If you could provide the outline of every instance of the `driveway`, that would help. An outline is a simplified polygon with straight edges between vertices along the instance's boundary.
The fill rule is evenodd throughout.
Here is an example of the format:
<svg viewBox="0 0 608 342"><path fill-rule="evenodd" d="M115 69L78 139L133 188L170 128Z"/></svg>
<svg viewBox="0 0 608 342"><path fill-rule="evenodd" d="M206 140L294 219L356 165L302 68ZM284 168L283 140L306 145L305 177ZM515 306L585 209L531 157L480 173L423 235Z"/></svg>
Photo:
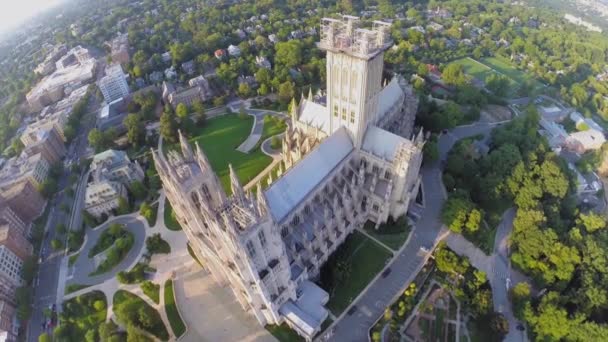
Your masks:
<svg viewBox="0 0 608 342"><path fill-rule="evenodd" d="M71 268L68 277L67 284L84 284L91 285L98 284L115 277L117 273L130 267L138 261L142 254L145 246L146 232L146 225L141 217L137 213L117 217L110 219L100 226L92 230L88 230L86 234L86 241L78 256L77 260ZM125 225L125 229L134 235L134 242L132 247L125 258L116 266L108 272L93 276L89 276L90 273L95 271L95 266L92 258L88 258L88 254L99 238L103 231L107 229L113 223Z"/></svg>
<svg viewBox="0 0 608 342"><path fill-rule="evenodd" d="M184 336L180 338L180 342L213 342L217 341L234 342L276 342L276 340L268 331L264 329L250 313L244 311L228 287L220 287L211 276L196 263L191 263L189 267L185 267L179 272L179 276L174 280L174 288L177 305L188 329Z"/></svg>

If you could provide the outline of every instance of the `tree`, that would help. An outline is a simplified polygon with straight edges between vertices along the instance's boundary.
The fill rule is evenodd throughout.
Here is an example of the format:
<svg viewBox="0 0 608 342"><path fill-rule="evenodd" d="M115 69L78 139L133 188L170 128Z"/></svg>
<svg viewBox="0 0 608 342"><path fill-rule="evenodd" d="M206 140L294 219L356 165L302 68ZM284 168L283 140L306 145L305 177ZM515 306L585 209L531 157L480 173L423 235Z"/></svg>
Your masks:
<svg viewBox="0 0 608 342"><path fill-rule="evenodd" d="M278 91L278 93L279 99L281 103L286 104L295 96L295 91L294 84L291 82L287 81L285 82L280 84Z"/></svg>
<svg viewBox="0 0 608 342"><path fill-rule="evenodd" d="M577 222L578 225L584 227L588 233L593 233L597 231L606 227L606 222L604 218L596 213L591 212L587 214L581 213Z"/></svg>
<svg viewBox="0 0 608 342"><path fill-rule="evenodd" d="M503 97L507 95L509 89L510 81L507 77L496 73L492 73L485 79L486 87L496 95L500 97Z"/></svg>
<svg viewBox="0 0 608 342"><path fill-rule="evenodd" d="M503 340L506 335L508 334L509 330L509 321L505 318L503 314L495 312L491 315L490 320L490 329L494 334L495 340L499 341Z"/></svg>
<svg viewBox="0 0 608 342"><path fill-rule="evenodd" d="M165 112L161 115L160 122L160 133L162 138L167 141L171 143L176 142L177 130L177 124L172 113Z"/></svg>
<svg viewBox="0 0 608 342"><path fill-rule="evenodd" d="M35 274L35 272L37 264L35 258L31 256L25 259L22 266L22 271L21 275L26 284L30 284L32 281Z"/></svg>
<svg viewBox="0 0 608 342"><path fill-rule="evenodd" d="M141 118L139 114L128 114L123 121L124 126L127 130L127 137L129 142L135 146L139 146L145 136L145 129L142 122Z"/></svg>
<svg viewBox="0 0 608 342"><path fill-rule="evenodd" d="M154 215L154 211L152 207L146 202L142 202L140 206L140 210L139 213L150 222L152 219Z"/></svg>
<svg viewBox="0 0 608 342"><path fill-rule="evenodd" d="M250 86L245 82L239 84L237 92L242 98L245 98L249 96L251 92L251 90Z"/></svg>
<svg viewBox="0 0 608 342"><path fill-rule="evenodd" d="M62 242L56 238L51 240L51 246L53 249L54 250L59 250L63 248L64 247Z"/></svg>
<svg viewBox="0 0 608 342"><path fill-rule="evenodd" d="M123 215L127 214L131 212L131 209L129 203L126 198L122 197L121 196L118 200L118 206L116 210L118 216L119 215Z"/></svg>
<svg viewBox="0 0 608 342"><path fill-rule="evenodd" d="M61 235L65 234L65 233L67 230L67 228L65 224L61 223L56 226L56 232Z"/></svg>
<svg viewBox="0 0 608 342"><path fill-rule="evenodd" d="M127 327L127 342L149 342L153 341L153 340L144 334L137 328L132 324L128 324Z"/></svg>
<svg viewBox="0 0 608 342"><path fill-rule="evenodd" d="M57 183L54 179L50 178L46 178L38 187L38 190L44 198L48 199L57 191L57 187L58 187Z"/></svg>
<svg viewBox="0 0 608 342"><path fill-rule="evenodd" d="M284 67L291 68L295 67L301 64L303 55L302 50L302 42L298 40L291 40L286 42L279 42L275 44L275 62L284 66Z"/></svg>
<svg viewBox="0 0 608 342"><path fill-rule="evenodd" d="M129 186L129 190L135 199L140 200L146 198L147 194L147 190L143 184L139 181L133 181Z"/></svg>
<svg viewBox="0 0 608 342"><path fill-rule="evenodd" d="M101 341L105 341L107 340L118 331L118 327L111 319L108 321L100 324L98 328L99 336L99 337Z"/></svg>
<svg viewBox="0 0 608 342"><path fill-rule="evenodd" d="M463 66L455 63L451 63L445 67L442 73L442 78L445 82L445 83L449 85L460 86L464 85L466 82L466 78Z"/></svg>
<svg viewBox="0 0 608 342"><path fill-rule="evenodd" d="M51 340L50 336L46 333L42 333L38 338L38 342L51 342Z"/></svg>
<svg viewBox="0 0 608 342"><path fill-rule="evenodd" d="M425 163L433 162L438 160L439 158L439 152L438 145L436 137L435 139L431 139L425 143L424 147L423 148L423 156Z"/></svg>
<svg viewBox="0 0 608 342"><path fill-rule="evenodd" d="M179 119L183 119L187 117L189 113L188 112L188 107L183 103L179 103L176 108L176 114Z"/></svg>
<svg viewBox="0 0 608 342"><path fill-rule="evenodd" d="M442 222L448 226L450 230L457 233L461 233L463 228L467 222L467 218L474 205L468 199L461 194L454 194L449 196L448 200L444 204L441 215Z"/></svg>
<svg viewBox="0 0 608 342"><path fill-rule="evenodd" d="M101 300L98 300L94 302L93 305L96 311L100 312L106 309L106 305L105 301Z"/></svg>
<svg viewBox="0 0 608 342"><path fill-rule="evenodd" d="M477 209L472 209L469 214L466 222L465 225L466 230L470 233L474 233L478 231L480 227L480 224L482 216L481 212Z"/></svg>
<svg viewBox="0 0 608 342"><path fill-rule="evenodd" d="M86 332L85 337L86 342L96 342L98 339L98 334L97 330L93 329L90 329Z"/></svg>
<svg viewBox="0 0 608 342"><path fill-rule="evenodd" d="M529 302L531 298L531 289L529 284L525 282L521 282L513 286L510 290L510 297L513 304L513 311L515 316L519 319L523 319L524 315L524 311L526 306Z"/></svg>

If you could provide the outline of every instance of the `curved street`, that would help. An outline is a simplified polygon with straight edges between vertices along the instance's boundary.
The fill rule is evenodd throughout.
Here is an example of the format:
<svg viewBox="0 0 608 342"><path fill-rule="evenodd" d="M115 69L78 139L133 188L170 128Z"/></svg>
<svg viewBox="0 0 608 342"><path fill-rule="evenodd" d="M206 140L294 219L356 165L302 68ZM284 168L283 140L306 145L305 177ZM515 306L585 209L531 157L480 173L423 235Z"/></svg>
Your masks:
<svg viewBox="0 0 608 342"><path fill-rule="evenodd" d="M137 214L130 214L109 219L108 221L94 229L86 231L86 241L80 252L76 261L70 269L73 273L68 276L67 284L81 284L92 285L104 282L115 277L117 273L126 269L137 262L143 253L145 245L147 223ZM88 257L88 254L98 240L101 235L113 223L124 225L125 230L133 234L134 242L128 253L120 263L109 271L104 273L93 276L88 275L94 272L96 268L93 259Z"/></svg>

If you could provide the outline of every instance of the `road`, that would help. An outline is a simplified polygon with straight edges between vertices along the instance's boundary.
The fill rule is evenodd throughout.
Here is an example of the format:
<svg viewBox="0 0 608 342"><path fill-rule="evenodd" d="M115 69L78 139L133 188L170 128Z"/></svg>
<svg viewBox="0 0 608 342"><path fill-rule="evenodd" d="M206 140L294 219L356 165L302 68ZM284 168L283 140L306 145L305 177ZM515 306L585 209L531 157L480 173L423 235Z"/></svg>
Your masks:
<svg viewBox="0 0 608 342"><path fill-rule="evenodd" d="M443 230L443 226L439 219L442 206L446 196L441 179L442 171L440 166L447 158L448 153L456 141L465 137L483 134L488 138L491 130L498 124L484 123L471 125L459 127L440 137L438 144L440 156L439 161L424 165L421 171L425 207L422 209L420 220L416 222L412 238L398 253L386 267L393 271L385 278L377 277L359 297L355 299L349 308L356 306L356 310L350 316L348 312L353 310L346 309L325 335L320 336L318 340L327 339L333 341L368 341L369 330L385 310L414 278L430 255L421 251L421 246L430 250L438 241Z"/></svg>
<svg viewBox="0 0 608 342"><path fill-rule="evenodd" d="M60 224L70 225L71 216L60 209L64 204L71 208L76 201L66 195L65 191L61 190L46 204L51 206L48 217L40 254L42 262L38 266L38 274L33 284L34 295L32 313L28 326L27 341L32 342L38 341L38 336L43 332L41 324L43 320L42 310L50 305L55 304L59 307L62 299L58 298L59 276L64 255L63 251L53 252L50 243L53 239L61 237L55 232L55 227ZM88 133L95 123L99 102L93 98L89 104L87 113L83 117L79 133L70 146L65 159L78 160L86 155L88 144ZM71 170L66 169L58 182L59 190L68 187ZM79 203L74 210L81 210L83 203ZM69 228L80 227L82 221L77 221L77 224Z"/></svg>

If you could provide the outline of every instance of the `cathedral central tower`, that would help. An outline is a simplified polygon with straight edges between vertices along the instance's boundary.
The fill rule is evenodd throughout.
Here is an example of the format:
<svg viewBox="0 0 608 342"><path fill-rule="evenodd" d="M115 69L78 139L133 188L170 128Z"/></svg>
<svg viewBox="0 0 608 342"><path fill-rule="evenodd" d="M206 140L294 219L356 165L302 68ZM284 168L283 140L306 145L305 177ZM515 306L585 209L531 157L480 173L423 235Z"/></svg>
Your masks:
<svg viewBox="0 0 608 342"><path fill-rule="evenodd" d="M368 124L376 122L378 113L378 96L382 88L383 53L391 44L388 24L381 22L375 22L372 29L357 28L359 17L344 16L342 20L323 18L321 26L321 39L319 43L320 48L327 51L326 73L327 81L327 106L330 116L330 134L345 126L356 146L360 146Z"/></svg>

